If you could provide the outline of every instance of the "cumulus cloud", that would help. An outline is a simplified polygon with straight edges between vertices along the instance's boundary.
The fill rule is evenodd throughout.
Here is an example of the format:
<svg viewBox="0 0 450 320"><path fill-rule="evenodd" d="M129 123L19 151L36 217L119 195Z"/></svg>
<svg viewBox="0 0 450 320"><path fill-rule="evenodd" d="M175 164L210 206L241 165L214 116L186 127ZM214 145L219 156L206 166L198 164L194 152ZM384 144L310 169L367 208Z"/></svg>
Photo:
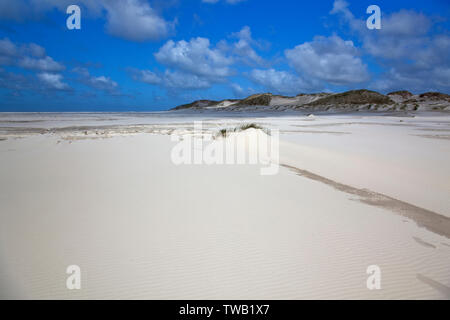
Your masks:
<svg viewBox="0 0 450 320"><path fill-rule="evenodd" d="M240 97L244 95L245 94L245 90L238 84L236 83L232 83L230 86L232 90L234 95L238 97Z"/></svg>
<svg viewBox="0 0 450 320"><path fill-rule="evenodd" d="M109 77L103 76L99 76L97 77L90 77L88 81L91 85L93 87L97 89L108 91L113 91L117 89L118 88L118 84Z"/></svg>
<svg viewBox="0 0 450 320"><path fill-rule="evenodd" d="M298 76L292 73L285 71L278 71L272 68L270 69L255 69L250 72L249 77L253 82L258 84L262 86L273 93L280 94L295 95L301 92L307 92L316 87L318 84L307 83L307 82Z"/></svg>
<svg viewBox="0 0 450 320"><path fill-rule="evenodd" d="M359 20L355 18L353 14L348 8L349 5L347 1L343 0L335 0L333 4L333 7L329 14L336 15L338 15L342 17L345 22L348 23L353 30L364 30L366 27L365 21Z"/></svg>
<svg viewBox="0 0 450 320"><path fill-rule="evenodd" d="M211 82L204 78L191 74L186 74L181 72L173 71L166 70L164 75L163 80L165 87L176 89L178 88L187 89L205 89L211 87Z"/></svg>
<svg viewBox="0 0 450 320"><path fill-rule="evenodd" d="M163 72L156 71L135 69L131 68L128 70L134 80L153 85L157 85L170 90L175 91L179 89L205 89L210 87L215 83L225 82L233 73L231 66L235 60L221 48L215 47L211 44L209 39L198 37L188 41L182 40L177 42L170 40L165 43L154 55L156 60L166 68Z"/></svg>
<svg viewBox="0 0 450 320"><path fill-rule="evenodd" d="M55 90L67 90L71 88L62 81L63 77L59 72L65 69L64 65L56 61L52 57L47 56L44 48L34 43L22 44L17 44L6 38L0 40L0 65L13 66L26 70L30 70L38 72L36 75L25 75L17 73L2 71L0 75L2 84L2 87L10 89L16 92L24 90L31 90L41 92L43 88Z"/></svg>
<svg viewBox="0 0 450 320"><path fill-rule="evenodd" d="M17 55L18 51L17 46L7 38L3 39L0 39L0 55L5 56L10 56L12 57Z"/></svg>
<svg viewBox="0 0 450 320"><path fill-rule="evenodd" d="M198 89L204 89L210 87L212 84L208 79L192 74L176 71L167 70L162 73L158 73L148 70L129 69L130 74L131 73L134 80L142 82L153 85L157 85L171 90L184 89L189 89L193 90Z"/></svg>
<svg viewBox="0 0 450 320"><path fill-rule="evenodd" d="M337 85L360 83L368 80L369 76L366 65L364 64L359 56L359 51L354 45L352 41L345 41L337 36L325 37L319 36L310 42L306 42L291 49L285 51L285 55L288 61L299 74L305 74L311 77Z"/></svg>
<svg viewBox="0 0 450 320"><path fill-rule="evenodd" d="M8 65L13 64L13 62L17 56L18 54L18 50L16 45L8 39L6 38L4 39L0 39L0 65Z"/></svg>
<svg viewBox="0 0 450 320"><path fill-rule="evenodd" d="M88 16L102 16L106 11L106 29L111 35L133 41L139 41L156 40L167 37L174 29L174 23L166 20L157 12L150 5L146 0L80 0L76 3L83 8L83 17L87 13ZM65 12L67 7L74 2L70 0L16 0L12 1L6 0L0 0L0 19L7 19L21 22L40 18L47 12L56 9Z"/></svg>
<svg viewBox="0 0 450 320"><path fill-rule="evenodd" d="M230 66L233 62L233 59L225 55L219 49L211 47L209 39L200 37L189 40L189 43L183 40L176 42L170 40L165 44L160 49L155 55L156 60L167 67L178 69L187 73L211 79L219 80L232 74Z"/></svg>
<svg viewBox="0 0 450 320"><path fill-rule="evenodd" d="M197 89L208 88L217 83L227 82L229 77L235 74L234 67L240 64L257 65L264 64L264 60L256 52L252 46L262 46L252 38L250 27L245 26L238 32L231 34L231 38L238 39L229 43L224 40L219 41L217 45L214 46L209 39L200 37L190 39L189 41L181 40L176 42L172 40L167 41L154 55L156 60L167 69L163 72L158 72L146 70L129 69L130 73L135 80L172 89Z"/></svg>
<svg viewBox="0 0 450 320"><path fill-rule="evenodd" d="M331 13L339 16L361 40L364 53L373 57L386 71L381 74L371 83L370 87L377 90L386 91L401 89L406 89L414 91L426 91L430 90L443 91L448 91L450 87L448 76L450 72L450 59L448 53L450 49L450 37L445 34L431 33L433 22L427 15L411 10L403 10L382 15L381 29L375 31L366 29L364 20L356 18L350 10L347 2L343 0L336 0Z"/></svg>
<svg viewBox="0 0 450 320"><path fill-rule="evenodd" d="M47 56L43 58L35 58L27 57L21 58L18 62L18 66L19 66L25 69L37 70L41 71L56 72L64 70L65 68L63 65L53 60L53 58Z"/></svg>
<svg viewBox="0 0 450 320"><path fill-rule="evenodd" d="M162 84L163 81L161 76L149 70L143 70L131 69L129 70L132 74L133 79L149 84L155 85Z"/></svg>
<svg viewBox="0 0 450 320"><path fill-rule="evenodd" d="M117 94L119 89L118 83L114 81L109 77L103 75L99 76L92 76L87 68L82 68L78 67L71 70L80 75L80 82L90 87L95 89L104 91L111 94Z"/></svg>
<svg viewBox="0 0 450 320"><path fill-rule="evenodd" d="M44 58L46 55L46 49L34 43L31 43L27 45L24 50L29 54L34 57L40 58Z"/></svg>
<svg viewBox="0 0 450 320"><path fill-rule="evenodd" d="M21 93L27 90L43 94L45 94L49 91L66 91L71 90L70 86L67 83L63 82L63 77L61 74L49 73L45 72L39 73L35 76L30 74L25 74L10 72L0 68L0 88L4 88L9 90L15 96L21 95Z"/></svg>
<svg viewBox="0 0 450 320"><path fill-rule="evenodd" d="M261 65L266 64L263 58L257 54L253 46L261 46L257 41L252 38L251 30L249 26L245 26L238 32L232 34L232 38L233 37L238 39L238 41L232 44L233 52L240 60L248 64L252 64Z"/></svg>
<svg viewBox="0 0 450 320"><path fill-rule="evenodd" d="M34 43L24 44L26 45L19 46L14 43L7 38L3 38L5 39L0 39L0 57L4 57L16 58L19 56L30 56L40 58L46 58L46 53L44 48Z"/></svg>
<svg viewBox="0 0 450 320"><path fill-rule="evenodd" d="M155 40L167 37L174 27L173 23L167 21L158 15L156 12L147 2L139 0L116 0L112 1L105 1L104 5L107 12L107 20L106 29L111 34L126 39L137 41Z"/></svg>
<svg viewBox="0 0 450 320"><path fill-rule="evenodd" d="M62 77L63 78L61 74L45 73L40 73L36 76L50 89L61 90L65 90L69 88L67 84L62 81Z"/></svg>
<svg viewBox="0 0 450 320"><path fill-rule="evenodd" d="M64 70L65 66L60 63L55 61L51 56L47 56L44 48L34 43L18 45L14 43L7 38L0 39L0 64L7 65L14 65L26 69L50 72L56 72Z"/></svg>
<svg viewBox="0 0 450 320"><path fill-rule="evenodd" d="M363 40L363 46L368 53L376 57L391 59L404 59L413 56L417 53L420 53L427 45L429 40L426 35L430 29L431 23L430 19L423 14L408 10L402 10L385 16L382 20L382 28L377 32L370 32L366 29L359 33Z"/></svg>

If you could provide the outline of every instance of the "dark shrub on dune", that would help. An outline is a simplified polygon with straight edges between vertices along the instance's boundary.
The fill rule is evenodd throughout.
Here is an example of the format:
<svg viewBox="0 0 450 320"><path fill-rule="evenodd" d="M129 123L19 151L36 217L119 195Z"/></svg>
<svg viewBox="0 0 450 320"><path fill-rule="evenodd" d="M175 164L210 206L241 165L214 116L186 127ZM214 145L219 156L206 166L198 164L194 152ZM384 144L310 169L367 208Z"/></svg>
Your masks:
<svg viewBox="0 0 450 320"><path fill-rule="evenodd" d="M334 105L365 104L393 104L394 102L388 97L377 92L363 89L361 90L354 90L332 95L324 98L319 99L309 104L309 105L313 106L320 105Z"/></svg>

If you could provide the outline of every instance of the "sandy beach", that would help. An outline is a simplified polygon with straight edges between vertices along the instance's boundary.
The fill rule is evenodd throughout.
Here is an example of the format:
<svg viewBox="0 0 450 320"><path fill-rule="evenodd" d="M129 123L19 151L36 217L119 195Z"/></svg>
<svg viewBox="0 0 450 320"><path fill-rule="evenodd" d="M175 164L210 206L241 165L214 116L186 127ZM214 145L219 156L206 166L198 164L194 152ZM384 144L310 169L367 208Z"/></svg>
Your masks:
<svg viewBox="0 0 450 320"><path fill-rule="evenodd" d="M239 114L156 113L0 114L0 298L51 299L429 299L450 299L450 115L436 113L308 115L295 113L276 116L269 113ZM173 162L174 134L182 132L186 137L212 135L214 144L231 139L250 139L251 134L266 135L271 129L279 132L279 170L274 175L261 175L262 164L177 164ZM66 267L77 264L81 270L81 290L67 290ZM381 290L369 290L366 285L367 267L375 264L381 269ZM221 129L231 129L251 123L259 126L218 137ZM194 121L202 121L202 132L195 131Z"/></svg>

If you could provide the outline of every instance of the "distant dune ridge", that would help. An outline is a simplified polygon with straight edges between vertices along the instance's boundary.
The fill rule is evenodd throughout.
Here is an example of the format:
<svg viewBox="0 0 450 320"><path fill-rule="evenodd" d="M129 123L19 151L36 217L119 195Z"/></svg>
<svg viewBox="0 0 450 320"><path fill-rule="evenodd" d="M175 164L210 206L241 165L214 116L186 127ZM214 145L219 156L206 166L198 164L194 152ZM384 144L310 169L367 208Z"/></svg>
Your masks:
<svg viewBox="0 0 450 320"><path fill-rule="evenodd" d="M243 99L229 99L220 101L206 100L200 100L173 108L172 110L206 110L229 111L285 111L289 110L308 111L409 111L450 111L450 95L437 92L428 92L416 95L406 90L392 92L386 95L370 90L362 89L360 90L353 90L341 93L326 93L300 94L294 97L275 95L269 93L255 94Z"/></svg>

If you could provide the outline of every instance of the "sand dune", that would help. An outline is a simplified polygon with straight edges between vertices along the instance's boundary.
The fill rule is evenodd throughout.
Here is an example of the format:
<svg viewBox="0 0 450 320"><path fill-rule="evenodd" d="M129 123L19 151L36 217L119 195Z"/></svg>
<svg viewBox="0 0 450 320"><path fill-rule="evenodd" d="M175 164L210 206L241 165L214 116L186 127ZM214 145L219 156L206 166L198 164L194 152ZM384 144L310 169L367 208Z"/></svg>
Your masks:
<svg viewBox="0 0 450 320"><path fill-rule="evenodd" d="M449 169L450 147L447 140L433 140L415 136L417 129L446 129L450 119L443 117L369 117L348 115L339 117L327 116L270 118L244 118L265 127L281 129L280 159L284 165L276 176L260 176L260 165L175 165L169 160L174 143L169 136L172 130L183 129L187 133L195 133L189 125L194 119L131 119L107 120L110 126L104 133L95 122L77 120L76 126L84 129L52 130L42 133L20 131L23 125L12 131L2 131L0 177L0 298L74 299L128 298L133 299L381 299L449 299L450 286ZM82 290L66 289L66 267L73 264L79 265L82 273ZM216 132L221 128L234 126L244 119L226 118L208 118L204 123L204 132ZM367 290L368 265L378 265L382 271L381 290ZM329 133L321 133L323 127L308 126L307 132L294 132L298 125L330 125ZM45 128L68 127L57 118L45 122ZM335 128L348 134L334 135ZM64 137L85 137L85 139L64 139ZM36 122L27 128L40 128Z"/></svg>

